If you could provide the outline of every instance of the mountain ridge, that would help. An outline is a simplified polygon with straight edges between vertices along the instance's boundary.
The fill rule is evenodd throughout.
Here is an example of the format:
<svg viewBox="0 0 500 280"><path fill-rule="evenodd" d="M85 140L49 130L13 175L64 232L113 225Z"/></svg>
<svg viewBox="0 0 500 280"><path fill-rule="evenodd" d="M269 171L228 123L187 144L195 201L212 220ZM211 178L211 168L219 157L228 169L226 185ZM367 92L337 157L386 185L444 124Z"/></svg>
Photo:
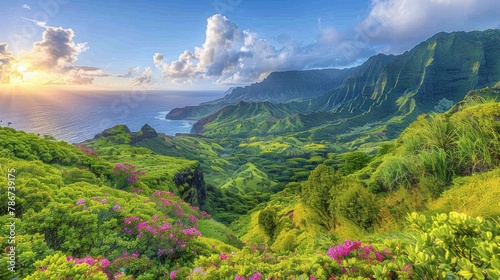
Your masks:
<svg viewBox="0 0 500 280"><path fill-rule="evenodd" d="M256 83L243 87L238 87L230 88L226 93L224 97L211 101L201 103L197 106L188 106L180 108L175 108L166 115L167 119L177 120L182 119L200 119L216 112L226 106L238 104L240 101L249 102L260 102L283 103L299 100L309 99L318 96L331 89L340 86L344 79L355 71L356 67L351 68L339 69L330 69L272 72L261 82Z"/></svg>
<svg viewBox="0 0 500 280"><path fill-rule="evenodd" d="M372 57L344 80L341 86L312 99L285 103L270 110L282 110L283 119L264 117L270 113L265 112L250 116L246 113L240 115L241 122L258 121L247 125L257 127L265 125L269 127L268 131L261 129L247 132L250 134L263 135L286 131L291 132L298 132L316 128L313 138L322 139L333 134L345 133L354 127L380 121L395 119L404 126L414 120L419 114L432 112L441 104L462 100L465 94L470 90L494 85L500 78L500 52L496 46L500 45L500 30L467 32L440 33L419 44L409 51L397 56L376 55ZM204 124L202 129L196 123L193 127L193 132L214 136L224 136L236 132L236 105L230 105L231 109L224 108L224 112L233 111L233 116L226 122L222 116L222 110L207 119L201 119L199 122ZM316 120L306 126L296 120L298 115L292 112L305 115L312 114L311 118ZM285 129L273 129L283 123L292 124L297 122L297 126L289 126ZM316 118L317 112L324 112L321 118ZM278 111L270 115L281 115Z"/></svg>

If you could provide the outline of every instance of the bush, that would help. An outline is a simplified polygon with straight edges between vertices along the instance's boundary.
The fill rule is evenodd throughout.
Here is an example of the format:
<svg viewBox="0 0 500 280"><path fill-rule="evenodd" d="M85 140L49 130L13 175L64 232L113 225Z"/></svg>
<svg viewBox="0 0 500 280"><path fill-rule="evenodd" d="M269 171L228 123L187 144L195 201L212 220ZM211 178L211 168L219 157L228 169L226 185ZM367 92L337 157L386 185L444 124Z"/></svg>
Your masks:
<svg viewBox="0 0 500 280"><path fill-rule="evenodd" d="M365 188L358 185L356 185L349 188L341 194L338 201L339 205L339 210L342 215L351 221L358 226L364 229L367 229L373 226L376 222L377 214L379 211L376 201L376 197Z"/></svg>
<svg viewBox="0 0 500 280"><path fill-rule="evenodd" d="M407 216L412 228L416 230L413 239L402 247L395 248L397 255L395 259L381 267L373 267L375 279L381 279L391 274L405 277L400 278L412 277L412 279L457 279L461 278L470 279L500 279L500 261L498 257L500 253L500 227L497 223L493 223L480 218L475 218L455 212L447 214L439 214L429 219L423 215L415 213ZM407 274L411 269L411 275Z"/></svg>
<svg viewBox="0 0 500 280"><path fill-rule="evenodd" d="M261 210L259 214L258 219L259 224L263 227L266 233L272 238L273 238L275 229L276 229L277 218L277 214L275 209L271 207L268 207L262 210Z"/></svg>

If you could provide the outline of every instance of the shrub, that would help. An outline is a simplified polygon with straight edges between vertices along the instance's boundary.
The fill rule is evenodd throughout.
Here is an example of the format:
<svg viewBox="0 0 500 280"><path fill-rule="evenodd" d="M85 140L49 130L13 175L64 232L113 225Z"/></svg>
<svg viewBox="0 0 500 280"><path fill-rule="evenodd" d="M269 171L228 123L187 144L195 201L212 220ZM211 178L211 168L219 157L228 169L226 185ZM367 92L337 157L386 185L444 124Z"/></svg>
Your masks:
<svg viewBox="0 0 500 280"><path fill-rule="evenodd" d="M265 231L271 238L274 236L274 232L276 228L277 216L276 210L272 207L268 207L262 210L261 210L259 214L258 219L259 224L263 227Z"/></svg>

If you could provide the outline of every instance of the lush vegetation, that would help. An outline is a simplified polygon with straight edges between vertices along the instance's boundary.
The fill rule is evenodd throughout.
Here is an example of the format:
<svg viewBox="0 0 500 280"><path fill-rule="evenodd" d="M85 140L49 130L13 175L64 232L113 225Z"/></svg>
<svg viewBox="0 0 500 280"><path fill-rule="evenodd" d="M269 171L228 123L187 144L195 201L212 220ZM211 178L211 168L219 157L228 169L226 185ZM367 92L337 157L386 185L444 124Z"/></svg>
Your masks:
<svg viewBox="0 0 500 280"><path fill-rule="evenodd" d="M303 180L289 181L277 190L273 173L258 168L270 162L247 163L235 170L236 163L230 156L219 155L229 151L223 146L218 150L208 149L204 156L220 158L219 164L234 169L226 174L226 184L215 187L205 184L202 172L206 163L162 155L153 151L189 151L188 144L213 145L208 139L191 137L169 138L177 146L168 148L165 136L158 135L131 144L128 140L133 134L123 127L113 128L114 132L78 146L6 128L0 128L2 143L1 173L8 174L8 169L15 169L16 202L16 277L28 279L273 279L366 279L444 279L455 278L497 279L500 274L500 209L490 206L498 203L500 180L500 103L470 96L446 113L418 117L396 141L383 144L375 156L360 152L326 152L328 144L293 142L298 152L313 151L326 157L315 162L315 166ZM234 150L260 156L279 157L290 148L291 139L272 141L254 138L243 141ZM210 197L214 192L223 193L227 208L219 208L215 212L222 218L237 214L229 226L217 222L195 205L212 210L224 203ZM252 208L231 212L240 202L267 192L263 200L255 200ZM307 165L296 153L283 163L284 169ZM8 201L8 177L1 178L3 201ZM8 224L9 213L5 207L0 212L3 224ZM0 271L2 279L11 279L13 274L4 267ZM2 238L3 247L10 248L9 238ZM3 227L2 236L9 236L9 227ZM2 262L7 263L10 257L4 253ZM150 143L156 143L151 149L145 147Z"/></svg>
<svg viewBox="0 0 500 280"><path fill-rule="evenodd" d="M459 102L453 101L459 93L446 94L442 88L429 104L419 94L427 94L426 73L453 66L437 59L449 52L460 62L454 48L470 48L472 43L462 40L467 34L457 33L453 39L457 46L451 46L449 35L439 34L399 57L379 55L358 68L330 96L330 103L317 97L306 106L330 106L339 92L356 98L346 103L355 112L363 109L365 102L356 99L368 94L377 101L372 113L341 120L333 116L346 117L340 106L321 112L295 115L294 110L306 110L303 101L286 104L260 103L240 103L212 116L198 127L203 135L164 136L146 124L139 132L132 132L124 125L107 129L92 139L74 146L47 136L42 137L0 126L0 198L5 204L0 210L0 241L6 253L0 256L0 279L358 279L500 279L500 112L498 74L465 63L459 65L468 71L467 84L489 83L492 87L470 92ZM450 82L456 90L463 90L463 80L445 74L440 83ZM412 79L391 75L408 67L417 68ZM398 113L387 116L380 115L393 100ZM483 51L487 53L498 38L493 31ZM399 97L394 92L414 88ZM489 32L474 35L482 41ZM355 88L364 88L362 93L351 92ZM475 58L484 52L471 53ZM411 86L419 80L418 89Z"/></svg>

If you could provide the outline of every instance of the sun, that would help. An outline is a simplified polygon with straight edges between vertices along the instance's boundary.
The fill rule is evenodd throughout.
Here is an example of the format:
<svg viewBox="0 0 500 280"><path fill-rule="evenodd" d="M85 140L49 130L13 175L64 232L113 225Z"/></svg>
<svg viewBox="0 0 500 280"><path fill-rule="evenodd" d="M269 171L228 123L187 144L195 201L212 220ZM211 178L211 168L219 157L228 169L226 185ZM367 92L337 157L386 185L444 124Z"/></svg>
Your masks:
<svg viewBox="0 0 500 280"><path fill-rule="evenodd" d="M16 67L18 68L16 69L19 73L24 74L26 71L27 73L28 67L26 64L20 64Z"/></svg>
<svg viewBox="0 0 500 280"><path fill-rule="evenodd" d="M43 83L42 74L38 71L32 70L29 64L23 63L22 62L12 66L11 70L9 74L9 84L35 85Z"/></svg>

